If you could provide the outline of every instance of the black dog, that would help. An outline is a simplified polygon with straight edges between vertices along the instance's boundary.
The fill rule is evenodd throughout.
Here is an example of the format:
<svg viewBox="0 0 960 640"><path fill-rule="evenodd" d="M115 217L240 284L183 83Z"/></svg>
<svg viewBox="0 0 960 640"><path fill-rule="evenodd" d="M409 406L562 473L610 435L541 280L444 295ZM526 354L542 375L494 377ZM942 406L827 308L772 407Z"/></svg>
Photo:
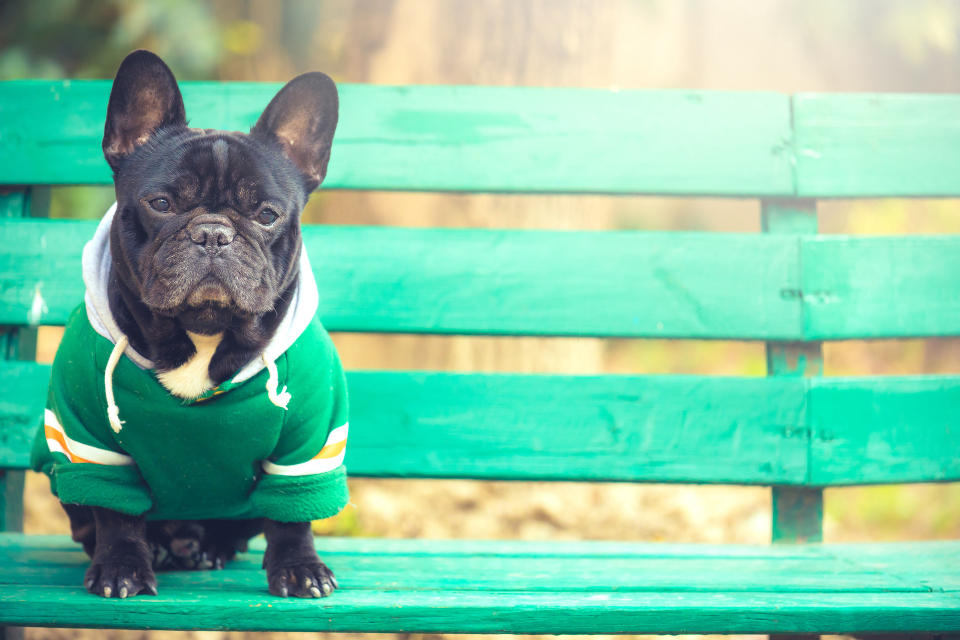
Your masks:
<svg viewBox="0 0 960 640"><path fill-rule="evenodd" d="M104 330L88 317L97 334L90 360L112 347L111 363L98 365L100 398L106 368L106 402L113 431L95 431L84 422L85 410L58 391L58 376L69 377L71 367L83 370L83 349L57 356L45 435L49 454L34 466L47 472L71 520L73 535L93 558L84 583L89 591L111 598L158 591L154 569L218 568L246 547L247 538L264 531L267 542L264 564L271 594L311 597L330 595L337 582L315 552L308 520L330 515L346 503L342 461L346 430L344 397L328 392L343 383L342 369L324 331L310 337L330 363L326 367L314 359L298 371L293 347L281 354L269 352L279 330L305 296L305 277L314 288L312 275L304 273L299 215L310 193L324 180L338 116L337 88L325 74L308 73L291 80L272 100L249 134L188 128L180 91L171 70L152 52L130 53L119 68L110 97L103 142L104 155L114 172L117 206L109 231L109 271L104 288L114 329ZM276 427L253 425L252 460L235 464L246 485L232 507L226 500L202 507L204 487L220 483L219 462L200 449L190 460L200 471L183 471L165 458L168 449L195 447L216 432L227 449L239 446L238 408L200 427L176 431L184 416L218 415L216 407L246 394ZM118 474L122 469L146 480L132 499L126 486L119 486L115 503L101 491L72 489L71 474ZM142 419L143 429L130 419L144 384L161 384L177 417L164 422L155 411ZM293 434L294 411L284 413L289 395L277 389L277 364L292 386L298 375L323 392L294 392L293 402L306 403L321 435L313 435L311 421L297 423ZM236 383L239 371L251 368L266 381L269 403L260 385ZM315 492L305 510L287 509L282 501ZM204 517L225 510L237 518ZM88 281L87 316L94 306ZM133 505L153 500L153 511ZM326 378L312 379L318 366ZM175 476L184 488L167 484ZM285 446L296 454L277 454Z"/></svg>

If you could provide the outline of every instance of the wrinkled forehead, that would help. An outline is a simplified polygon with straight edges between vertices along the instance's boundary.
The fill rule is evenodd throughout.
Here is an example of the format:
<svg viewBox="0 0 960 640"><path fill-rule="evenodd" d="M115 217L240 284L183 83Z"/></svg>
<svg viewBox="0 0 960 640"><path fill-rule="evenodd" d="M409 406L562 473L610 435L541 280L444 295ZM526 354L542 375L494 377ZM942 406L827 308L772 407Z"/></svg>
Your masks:
<svg viewBox="0 0 960 640"><path fill-rule="evenodd" d="M170 160L153 177L160 183L152 186L171 191L187 205L212 207L229 206L244 210L254 209L262 202L282 198L286 190L281 183L284 178L282 168L256 142L241 134L190 130L189 135L168 141L170 152L163 155Z"/></svg>

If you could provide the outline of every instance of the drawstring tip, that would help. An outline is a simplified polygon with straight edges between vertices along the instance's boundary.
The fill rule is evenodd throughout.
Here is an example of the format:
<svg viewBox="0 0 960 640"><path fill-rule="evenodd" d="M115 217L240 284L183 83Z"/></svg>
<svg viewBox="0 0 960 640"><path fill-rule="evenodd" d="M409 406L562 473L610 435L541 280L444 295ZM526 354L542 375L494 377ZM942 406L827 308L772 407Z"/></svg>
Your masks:
<svg viewBox="0 0 960 640"><path fill-rule="evenodd" d="M278 407L279 407L287 411L289 402L293 396L287 391L286 385L280 392L271 392L268 389L268 395L272 403Z"/></svg>
<svg viewBox="0 0 960 640"><path fill-rule="evenodd" d="M265 385L270 402L280 408L287 410L289 402L292 396L287 390L285 385L282 390L278 390L279 383L277 367L275 363L267 358L265 354L261 354L261 359L268 373L268 380Z"/></svg>
<svg viewBox="0 0 960 640"><path fill-rule="evenodd" d="M120 359L129 343L127 336L122 336L115 345L110 355L104 374L104 386L108 417L111 427L115 433L119 433L124 423L119 417L119 411L114 397L113 388L113 377L114 371Z"/></svg>
<svg viewBox="0 0 960 640"><path fill-rule="evenodd" d="M108 414L109 422L114 432L119 433L122 429L122 425L126 422L119 419L119 408L116 405L108 407Z"/></svg>

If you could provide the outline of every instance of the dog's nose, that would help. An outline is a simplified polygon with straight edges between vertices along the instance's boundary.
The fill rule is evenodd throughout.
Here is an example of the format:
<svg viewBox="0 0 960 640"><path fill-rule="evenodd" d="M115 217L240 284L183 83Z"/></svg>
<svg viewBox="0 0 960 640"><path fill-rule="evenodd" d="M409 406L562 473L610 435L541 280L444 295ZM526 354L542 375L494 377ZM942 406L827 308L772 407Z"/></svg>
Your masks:
<svg viewBox="0 0 960 640"><path fill-rule="evenodd" d="M235 229L228 224L218 221L196 221L188 227L188 231L191 241L198 245L208 248L213 248L222 247L230 244L234 240L236 233Z"/></svg>

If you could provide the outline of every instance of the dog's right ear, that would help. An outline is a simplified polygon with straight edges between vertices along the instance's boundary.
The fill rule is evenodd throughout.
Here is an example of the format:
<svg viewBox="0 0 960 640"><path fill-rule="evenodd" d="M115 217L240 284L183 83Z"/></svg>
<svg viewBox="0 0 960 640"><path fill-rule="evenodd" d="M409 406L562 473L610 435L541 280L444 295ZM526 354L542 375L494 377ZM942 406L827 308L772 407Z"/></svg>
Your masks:
<svg viewBox="0 0 960 640"><path fill-rule="evenodd" d="M116 174L127 156L144 143L161 127L173 125L186 125L184 104L174 75L164 62L156 55L146 50L137 50L127 56L118 70L110 96L102 146L105 158Z"/></svg>

